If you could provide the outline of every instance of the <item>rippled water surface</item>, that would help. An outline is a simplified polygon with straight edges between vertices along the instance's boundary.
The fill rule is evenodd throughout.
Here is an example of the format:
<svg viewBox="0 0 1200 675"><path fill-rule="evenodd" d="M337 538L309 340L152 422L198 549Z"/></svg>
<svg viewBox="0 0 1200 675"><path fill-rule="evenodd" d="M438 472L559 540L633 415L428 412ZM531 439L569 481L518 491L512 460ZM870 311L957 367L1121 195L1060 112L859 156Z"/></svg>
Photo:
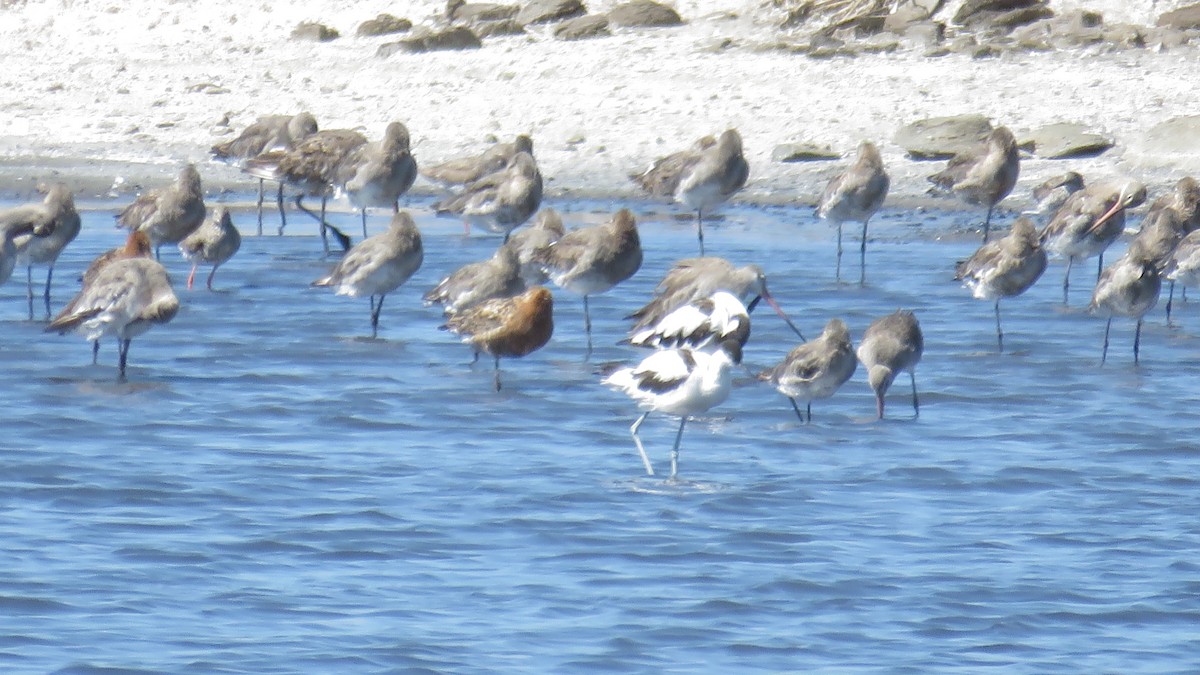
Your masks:
<svg viewBox="0 0 1200 675"><path fill-rule="evenodd" d="M708 252L766 268L773 293L810 338L833 316L845 318L856 341L870 320L904 306L918 312L927 346L916 376L923 407L913 420L907 377L899 379L880 423L862 369L832 400L814 404L814 424L801 425L783 396L742 374L729 401L686 428L678 485L645 476L629 435L633 403L599 385L598 366L639 356L616 343L628 325L621 318L640 305L672 262L695 253L694 231L661 206L639 205L646 262L633 280L590 302L598 349L586 362L581 300L556 291L555 337L542 352L503 364L504 390L493 392L490 361L476 364L419 296L453 268L489 256L499 240L463 232L417 203L427 256L415 278L386 300L378 340L369 340L368 304L307 286L328 267L311 224L295 217L294 236L246 237L240 253L217 274L217 292L183 290L187 267L174 250L163 250L184 306L174 321L133 341L128 383L115 382L115 345L104 344L96 367L81 336L43 334L43 321L26 321L23 269L0 289L0 368L7 386L0 443L0 670L7 672L706 672L1182 672L1200 670L1200 455L1197 451L1200 303L1182 304L1171 329L1159 307L1146 320L1140 367L1132 365L1132 321L1115 321L1108 365L1098 367L1104 321L1084 313L1095 268L1077 269L1071 309L1061 308L1059 263L1027 296L1002 303L1008 353L997 354L990 303L975 301L953 281L953 262L970 254L978 241L954 231L968 214L886 213L877 218L866 287L833 284L833 231L797 209L732 209L707 235ZM110 217L119 204L88 204L83 232L58 263L55 307L68 300L87 261L122 240ZM756 312L746 363L764 369L792 348L796 339L765 305ZM676 422L653 414L641 431L652 459L665 470ZM557 204L571 225L601 220L609 204ZM234 220L251 235L254 215L241 209ZM343 213L336 222L355 233L357 218Z"/></svg>

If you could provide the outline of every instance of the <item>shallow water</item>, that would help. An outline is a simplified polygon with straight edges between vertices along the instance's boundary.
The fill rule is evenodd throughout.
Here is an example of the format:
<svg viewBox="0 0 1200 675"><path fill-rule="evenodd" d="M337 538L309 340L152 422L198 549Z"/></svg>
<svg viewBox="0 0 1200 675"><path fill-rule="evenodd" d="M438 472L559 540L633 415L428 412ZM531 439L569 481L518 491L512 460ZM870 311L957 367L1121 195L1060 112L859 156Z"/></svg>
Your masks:
<svg viewBox="0 0 1200 675"><path fill-rule="evenodd" d="M1061 308L1058 263L1026 296L1002 303L1007 353L996 354L992 309L953 282L953 264L978 243L956 229L970 214L886 212L873 225L867 287L833 284L833 232L803 210L736 208L705 232L709 253L764 266L774 295L810 338L834 315L846 320L856 341L870 320L903 306L917 311L927 344L917 375L922 413L913 420L908 379L899 378L880 423L862 369L833 399L813 404L814 423L801 425L783 396L743 375L728 403L686 426L678 485L644 476L627 428L637 414L631 402L599 385L598 366L639 356L614 343L671 263L696 251L694 231L663 207L639 204L646 259L639 275L591 303L597 349L585 362L581 301L556 291L556 336L540 353L502 363L504 390L493 392L491 362L468 365L470 355L419 297L451 269L491 254L497 238L463 235L457 222L429 218L425 202L414 204L426 247L425 266L386 302L378 340L369 340L368 304L307 286L327 268L312 226L296 216L290 237L250 237L216 277L217 292L183 290L187 264L163 248L184 307L172 323L133 340L128 383L115 382L115 346L105 343L96 367L82 337L49 335L26 317L23 270L0 289L0 367L9 385L0 452L4 576L0 577L0 666L6 672L732 672L827 671L1184 672L1200 668L1200 525L1200 459L1195 444L1200 303L1182 304L1173 329L1156 308L1143 331L1141 366L1131 363L1132 321L1116 320L1108 365L1098 367L1104 321L1085 314L1091 275L1077 269L1071 310ZM110 226L114 204L100 204L58 264L55 305L67 301L86 262L122 239ZM797 340L765 306L757 310L745 360L754 369L771 366ZM653 414L641 431L652 460L665 471L676 422ZM556 204L571 225L600 220L608 204ZM848 240L847 276L856 278L857 251ZM250 234L254 215L238 210L234 220ZM354 234L358 220L344 213L335 221Z"/></svg>

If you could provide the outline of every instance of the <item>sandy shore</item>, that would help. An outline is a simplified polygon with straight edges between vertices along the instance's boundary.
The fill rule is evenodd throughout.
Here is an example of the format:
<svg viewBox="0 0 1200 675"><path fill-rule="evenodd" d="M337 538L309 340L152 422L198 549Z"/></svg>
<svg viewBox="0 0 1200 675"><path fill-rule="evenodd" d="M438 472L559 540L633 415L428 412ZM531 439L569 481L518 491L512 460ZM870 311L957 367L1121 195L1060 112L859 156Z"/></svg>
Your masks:
<svg viewBox="0 0 1200 675"><path fill-rule="evenodd" d="M530 133L550 197L633 197L626 174L709 133L736 126L744 136L752 179L739 200L766 203L812 203L842 162L773 163L770 152L780 143L809 140L849 154L863 137L878 141L893 179L892 203L925 200L927 176L941 164L909 161L891 139L900 125L929 116L980 113L1021 133L1056 121L1080 122L1115 139L1118 146L1098 158L1083 160L1027 160L1009 205L1019 207L1033 184L1070 168L1091 176L1130 174L1145 180L1154 194L1184 174L1200 173L1200 156L1148 152L1141 139L1150 125L1200 110L1196 47L1169 50L1080 51L1014 54L980 61L957 55L928 59L916 48L885 54L820 60L760 47L774 39L767 12L724 0L677 3L684 27L624 32L593 40L562 42L544 28L523 36L486 39L482 50L375 57L375 49L395 37L355 38L357 24L384 11L426 24L441 12L442 3L316 0L291 4L286 12L221 0L206 4L203 16L191 3L30 0L0 9L0 55L7 66L0 75L0 193L25 196L37 180L58 175L90 194L126 193L167 179L182 161L199 162L209 190L251 187L235 170L207 162L207 149L263 114L311 110L323 128L360 127L372 138L393 118L407 123L419 163L432 163L485 148L488 138ZM288 33L301 20L318 20L340 30L344 37L324 44L293 40ZM416 192L433 192L434 186L419 180ZM595 2L588 7L601 12L614 4ZM1103 2L1118 13L1123 3Z"/></svg>

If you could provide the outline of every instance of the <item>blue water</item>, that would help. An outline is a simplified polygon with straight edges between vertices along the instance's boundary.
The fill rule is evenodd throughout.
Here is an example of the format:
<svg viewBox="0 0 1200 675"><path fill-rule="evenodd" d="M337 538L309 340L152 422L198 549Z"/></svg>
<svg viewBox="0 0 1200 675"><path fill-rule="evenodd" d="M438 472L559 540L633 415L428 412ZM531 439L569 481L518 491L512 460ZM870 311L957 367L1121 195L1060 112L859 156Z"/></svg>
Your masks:
<svg viewBox="0 0 1200 675"><path fill-rule="evenodd" d="M646 257L639 275L591 303L597 350L586 362L581 301L556 291L555 337L540 353L502 363L504 390L493 392L491 365L441 330L438 311L421 306L420 295L458 265L490 255L498 240L478 235L464 240L459 223L433 219L416 203L426 249L425 267L386 302L378 340L369 340L368 304L307 286L327 268L312 226L296 216L292 237L246 237L240 253L216 274L217 292L183 290L187 267L174 250L163 250L184 306L174 321L133 341L128 383L116 383L114 344L105 344L97 367L83 338L42 333L43 323L26 321L23 270L0 289L0 367L6 386L0 459L0 670L6 673L581 672L1183 672L1200 670L1200 454L1197 450L1200 303L1181 304L1173 328L1156 308L1143 331L1141 366L1132 365L1132 321L1115 321L1108 365L1098 367L1104 322L1083 312L1095 267L1076 271L1071 310L1060 307L1062 265L1053 265L1035 289L1002 305L1008 353L996 354L991 304L974 300L952 280L953 262L971 253L977 240L956 230L970 215L888 211L875 222L866 288L832 283L833 232L803 210L734 208L707 231L708 252L766 268L773 293L810 338L833 316L845 318L856 341L870 320L903 306L918 312L927 346L917 373L922 413L913 420L907 376L899 379L880 423L862 370L804 426L777 392L742 375L729 401L686 428L677 486L644 475L627 429L637 414L631 402L599 385L598 366L639 356L615 343L671 262L695 253L694 231L664 207L638 204ZM116 203L97 203L58 265L55 305L67 301L86 262L122 239L110 225ZM797 341L764 304L756 313L746 360L754 368L769 367ZM665 471L676 422L652 415L641 432L652 459ZM615 205L561 203L569 224L597 221ZM240 209L234 220L251 234L254 215ZM856 250L851 246L846 269L856 279ZM336 221L353 234L353 215Z"/></svg>

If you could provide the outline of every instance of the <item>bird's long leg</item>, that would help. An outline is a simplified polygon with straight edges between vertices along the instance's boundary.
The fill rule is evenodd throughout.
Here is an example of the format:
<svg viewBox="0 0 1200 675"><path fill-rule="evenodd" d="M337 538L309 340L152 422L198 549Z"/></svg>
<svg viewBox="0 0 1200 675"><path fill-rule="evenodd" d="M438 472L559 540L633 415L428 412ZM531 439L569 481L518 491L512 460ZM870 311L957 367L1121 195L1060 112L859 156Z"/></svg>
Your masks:
<svg viewBox="0 0 1200 675"><path fill-rule="evenodd" d="M51 316L51 290L52 278L55 261L52 260L48 268L46 284L43 296L47 319Z"/></svg>
<svg viewBox="0 0 1200 675"><path fill-rule="evenodd" d="M383 304L384 299L386 294L380 294L377 304L374 301L374 296L372 296L372 303L373 307L371 316L372 332L372 338L376 338L379 319Z"/></svg>
<svg viewBox="0 0 1200 675"><path fill-rule="evenodd" d="M794 397L788 397L788 399L796 413L801 422L804 422L805 418L804 415L799 408Z"/></svg>
<svg viewBox="0 0 1200 675"><path fill-rule="evenodd" d="M155 245L155 259L156 261L160 260L160 255L161 243Z"/></svg>
<svg viewBox="0 0 1200 675"><path fill-rule="evenodd" d="M95 366L98 362L98 354L100 343L98 339L92 341L93 363Z"/></svg>
<svg viewBox="0 0 1200 675"><path fill-rule="evenodd" d="M1139 362L1140 334L1143 321L1139 318L1136 323L1134 347L1133 346L1134 356L1134 362L1136 366Z"/></svg>
<svg viewBox="0 0 1200 675"><path fill-rule="evenodd" d="M276 200L278 209L280 216L280 225L278 229L278 235L282 237L286 224L286 216L284 206L284 186L282 180L278 187Z"/></svg>
<svg viewBox="0 0 1200 675"><path fill-rule="evenodd" d="M702 209L697 209L697 229L699 245L700 255L705 256L704 245L704 241L702 219Z"/></svg>
<svg viewBox="0 0 1200 675"><path fill-rule="evenodd" d="M194 263L190 273L187 279L187 289L192 291L195 274L198 266L198 261Z"/></svg>
<svg viewBox="0 0 1200 675"><path fill-rule="evenodd" d="M263 210L265 187L265 180L260 177L258 186L257 209L257 236L262 236L263 230Z"/></svg>
<svg viewBox="0 0 1200 675"><path fill-rule="evenodd" d="M206 286L209 291L213 290L213 282L217 268L220 266L215 264L207 278Z"/></svg>
<svg viewBox="0 0 1200 675"><path fill-rule="evenodd" d="M361 207L361 215L363 235L364 239L368 236L367 227L367 216L366 207Z"/></svg>
<svg viewBox="0 0 1200 675"><path fill-rule="evenodd" d="M840 269L843 253L843 239L842 224L839 220L837 224L837 245L835 269L835 280L840 282Z"/></svg>
<svg viewBox="0 0 1200 675"><path fill-rule="evenodd" d="M322 195L321 204L320 216L319 220L320 224L320 232L322 239L323 246L325 257L329 256L330 252L328 244L327 231L327 227L325 219L326 213L327 199L326 195Z"/></svg>
<svg viewBox="0 0 1200 675"><path fill-rule="evenodd" d="M805 424L811 424L812 417L811 412L811 401L806 402L806 419Z"/></svg>
<svg viewBox="0 0 1200 675"><path fill-rule="evenodd" d="M28 318L31 322L33 319L33 300L32 277L32 263L27 265L27 289L28 311Z"/></svg>
<svg viewBox="0 0 1200 675"><path fill-rule="evenodd" d="M1097 280L1099 282L1103 269L1103 252L1101 252L1098 257Z"/></svg>
<svg viewBox="0 0 1200 675"><path fill-rule="evenodd" d="M500 358L498 354L494 356L494 387L497 392L501 391L500 366Z"/></svg>
<svg viewBox="0 0 1200 675"><path fill-rule="evenodd" d="M863 225L862 236L860 246L860 287L865 286L865 254L867 243L867 235L869 218L863 221Z"/></svg>
<svg viewBox="0 0 1200 675"><path fill-rule="evenodd" d="M583 301L585 317L585 331L587 339L587 352L586 350L585 358L590 356L593 349L591 331L591 325L588 298L586 294L583 297Z"/></svg>
<svg viewBox="0 0 1200 675"><path fill-rule="evenodd" d="M1173 296L1175 281L1171 280L1170 282L1168 299L1166 305L1166 320L1169 327L1171 324L1171 317Z"/></svg>
<svg viewBox="0 0 1200 675"><path fill-rule="evenodd" d="M675 480L677 475L677 469L679 450L684 429L687 420L687 416L682 416L681 421L671 453L671 467L670 480Z"/></svg>
<svg viewBox="0 0 1200 675"><path fill-rule="evenodd" d="M1109 316L1106 326L1102 351L1102 356L1101 365L1104 365L1109 344L1109 334L1111 326L1112 318Z"/></svg>
<svg viewBox="0 0 1200 675"><path fill-rule="evenodd" d="M983 234L983 243L987 243L989 238L990 220L992 216L994 205L988 207L987 213L985 219L985 224Z"/></svg>
<svg viewBox="0 0 1200 675"><path fill-rule="evenodd" d="M915 370L910 370L910 374L912 386L913 404L915 417L919 417L919 401L916 383L915 380Z"/></svg>
<svg viewBox="0 0 1200 675"><path fill-rule="evenodd" d="M1063 284L1063 302L1064 306L1068 305L1069 276L1073 265L1074 258L1073 256L1069 256Z"/></svg>
<svg viewBox="0 0 1200 675"><path fill-rule="evenodd" d="M640 440L638 433L640 427L650 413L647 411L640 416L633 424L630 429L634 441L648 475L654 476L655 472Z"/></svg>
<svg viewBox="0 0 1200 675"><path fill-rule="evenodd" d="M998 298L995 303L995 314L997 334L999 352L1003 353L1003 333L1001 327L999 307L1000 302Z"/></svg>
<svg viewBox="0 0 1200 675"><path fill-rule="evenodd" d="M126 380L126 369L129 347L130 349L131 339L118 339L119 359L119 369L118 380L122 382Z"/></svg>

